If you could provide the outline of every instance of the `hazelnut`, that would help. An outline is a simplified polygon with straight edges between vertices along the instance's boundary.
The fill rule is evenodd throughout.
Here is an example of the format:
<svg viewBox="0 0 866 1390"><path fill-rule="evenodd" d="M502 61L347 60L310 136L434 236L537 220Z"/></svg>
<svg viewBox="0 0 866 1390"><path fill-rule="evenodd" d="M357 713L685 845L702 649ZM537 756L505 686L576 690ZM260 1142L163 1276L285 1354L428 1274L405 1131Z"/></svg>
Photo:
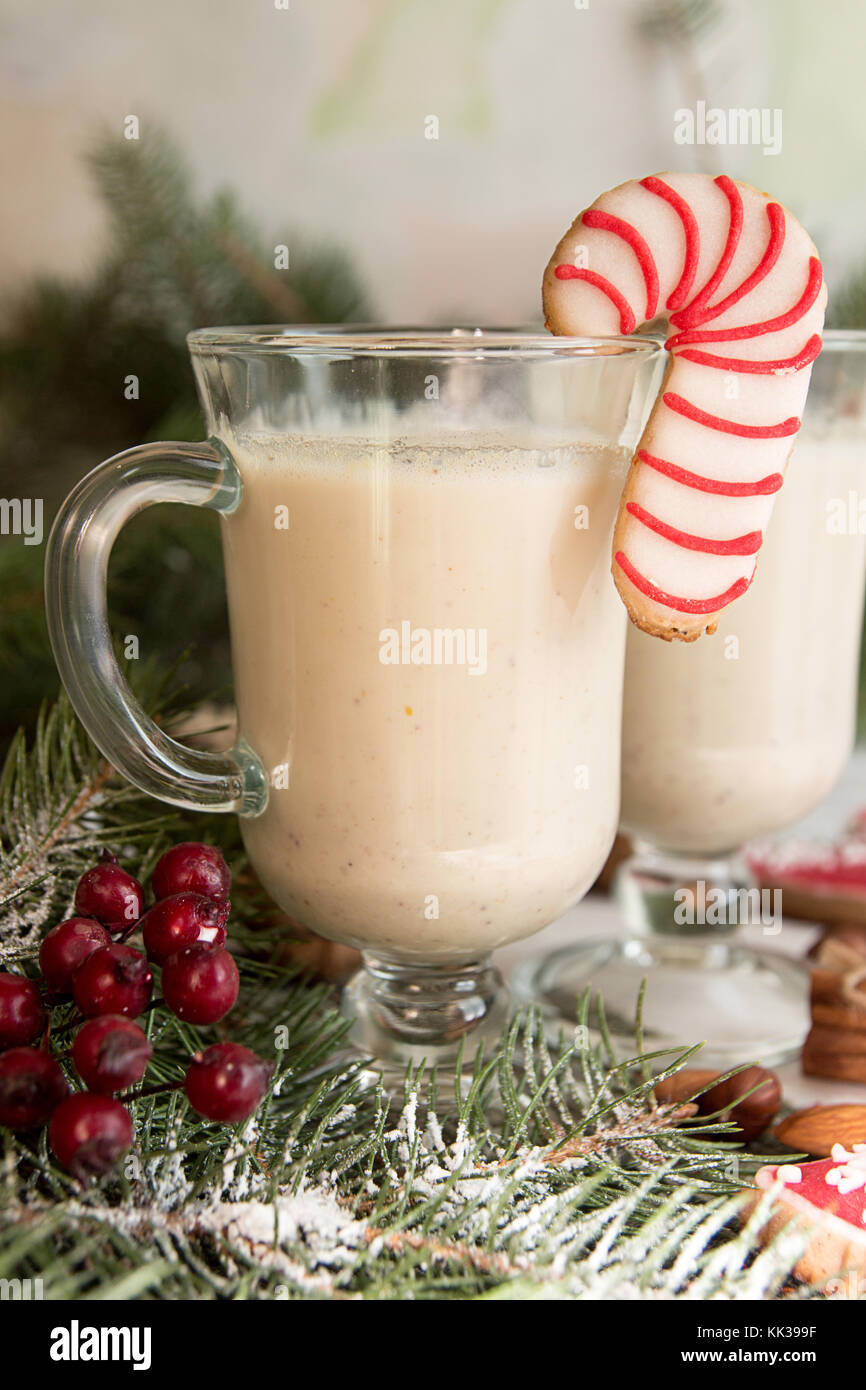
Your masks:
<svg viewBox="0 0 866 1390"><path fill-rule="evenodd" d="M781 1102L781 1086L774 1072L759 1066L752 1066L717 1084L698 1098L699 1111L703 1116L720 1112L717 1119L733 1121L739 1128L743 1142L749 1143L760 1135L777 1115ZM758 1090L742 1099L743 1095L757 1086Z"/></svg>
<svg viewBox="0 0 866 1390"><path fill-rule="evenodd" d="M749 1143L764 1131L777 1114L781 1101L781 1088L776 1074L760 1066L752 1066L711 1087L695 1099L700 1116L713 1115L720 1120L732 1121L738 1125L740 1134L729 1136ZM656 1085L654 1089L656 1099L662 1104L685 1101L701 1088L719 1076L719 1072L696 1069L684 1069ZM740 1097L757 1085L759 1089L740 1102Z"/></svg>
<svg viewBox="0 0 866 1390"><path fill-rule="evenodd" d="M657 1083L654 1088L655 1097L659 1104L681 1103L690 1099L696 1091L712 1082L721 1074L717 1071L686 1068ZM698 1097L698 1104L702 1103L703 1097Z"/></svg>

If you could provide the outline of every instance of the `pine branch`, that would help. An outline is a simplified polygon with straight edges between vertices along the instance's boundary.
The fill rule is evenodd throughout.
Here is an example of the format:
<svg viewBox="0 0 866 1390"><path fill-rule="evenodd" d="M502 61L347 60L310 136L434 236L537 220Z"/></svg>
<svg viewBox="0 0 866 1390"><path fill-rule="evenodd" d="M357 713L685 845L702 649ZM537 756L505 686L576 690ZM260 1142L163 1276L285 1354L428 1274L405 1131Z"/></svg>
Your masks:
<svg viewBox="0 0 866 1390"><path fill-rule="evenodd" d="M31 742L21 730L12 741L0 778L0 967L31 957L44 931L70 913L77 878L107 847L121 851L132 872L146 876L155 859L190 819L142 794L118 776L87 737L72 711L64 693L54 704L42 707ZM161 694L172 673L157 679L145 665L135 681L139 692L163 722L181 716L184 692L177 690L170 699ZM221 836L235 862L242 858L235 826L227 816L220 825L207 824L208 837Z"/></svg>
<svg viewBox="0 0 866 1390"><path fill-rule="evenodd" d="M687 1064L692 1052L643 1054L618 1062L606 1043L552 1044L533 1009L516 1018L492 1054L476 1056L469 1087L448 1125L438 1119L437 1077L409 1071L399 1114L352 1053L329 989L280 962L281 927L254 919L255 889L246 894L243 875L235 879L241 919L231 929L242 982L230 1034L276 1064L268 1095L256 1116L236 1128L199 1119L177 1087L191 1054L224 1030L197 1030L160 1008L141 1017L155 1049L145 1085L129 1101L136 1141L124 1168L84 1190L52 1161L44 1136L0 1134L0 1278L41 1278L47 1298L482 1298L771 1297L782 1292L803 1243L787 1237L755 1256L756 1218L742 1231L737 1221L749 1172L761 1161L731 1147L725 1126L693 1122L694 1106L655 1104L653 1084ZM4 907L0 908L0 941L6 959L32 970L41 935L66 909L75 876L106 841L126 852L133 868L144 873L168 838L199 837L201 819L165 810L117 780L61 702L42 713L32 747L18 739L2 779ZM62 1056L69 1005L55 1013L53 1047ZM152 692L149 703L166 717L174 701Z"/></svg>
<svg viewBox="0 0 866 1390"><path fill-rule="evenodd" d="M219 1152L217 1187L196 1189L182 1169L203 1160L192 1136L148 1159L146 1191L134 1182L121 1200L102 1190L50 1207L35 1199L14 1202L6 1212L17 1234L0 1239L0 1269L34 1270L36 1250L59 1246L61 1275L68 1280L67 1248L88 1260L88 1234L103 1233L102 1260L90 1275L115 1286L157 1260L164 1273L155 1283L160 1297L274 1297L282 1287L289 1297L677 1297L758 1297L777 1295L803 1246L803 1237L786 1238L754 1260L754 1237L767 1211L754 1215L744 1232L735 1223L745 1198L738 1192L710 1196L694 1181L677 1181L677 1156L644 1172L583 1158L566 1169L550 1165L546 1149L523 1149L505 1168L489 1165L492 1131L461 1129L446 1143L433 1115L418 1129L418 1091L412 1091L394 1129L376 1127L385 1102L360 1091L344 1073L311 1104L293 1093L291 1063L267 1119L239 1136L208 1127ZM287 1159L277 1191L270 1195L261 1156L287 1128L298 1142L278 1148ZM317 1126L319 1154L310 1166L310 1127L324 1103L332 1124ZM374 1137L374 1162L356 1150L366 1119ZM54 1296L55 1265L40 1266ZM355 1149L355 1159L335 1174L347 1148ZM174 1114L175 1136L180 1140L181 1115ZM79 1297L94 1285L79 1281Z"/></svg>
<svg viewBox="0 0 866 1390"><path fill-rule="evenodd" d="M649 38L661 42L671 42L685 45L698 43L708 34L713 32L724 20L726 7L723 0L651 0L638 19L638 29Z"/></svg>
<svg viewBox="0 0 866 1390"><path fill-rule="evenodd" d="M193 175L164 131L152 127L141 141L127 142L108 132L96 142L89 161L101 195L112 215L113 253L126 267L123 296L152 314L180 341L189 328L208 324L271 321L275 313L297 323L352 318L366 311L362 291L344 256L327 248L304 249L303 238L284 232L270 241L254 230L231 191L221 190L208 200L195 201ZM290 247L291 269L281 273L273 269L274 246L282 244Z"/></svg>
<svg viewBox="0 0 866 1390"><path fill-rule="evenodd" d="M172 437L159 424L169 417L193 420L190 437L199 437L201 425L184 336L193 328L219 324L272 322L284 316L299 322L349 322L370 317L370 308L356 272L344 253L285 227L268 232L254 228L233 192L224 189L207 198L197 194L191 170L169 135L148 123L140 141L127 141L106 130L94 143L88 163L109 218L109 235L102 260L90 278L77 282L43 278L26 287L12 308L0 344L0 403L4 416L4 446L12 466L43 469L46 454L56 461L58 440L86 448L94 460L142 437ZM123 395L124 377L129 372L140 378L140 397L132 402ZM274 269L276 246L289 247L290 270Z"/></svg>
<svg viewBox="0 0 866 1390"><path fill-rule="evenodd" d="M201 197L191 171L171 138L147 123L141 141L128 141L109 131L96 139L88 164L109 217L108 238L99 264L89 277L78 281L44 277L28 284L8 307L0 343L0 466L7 469L6 495L19 492L26 475L26 495L44 498L46 529L53 510L72 484L101 458L143 439L200 439L203 427L185 342L189 329L218 323L351 322L372 314L359 279L345 253L285 227L268 233L254 227L231 191ZM176 635L166 615L178 611L173 598L187 582L182 599L190 630L200 632L202 688L214 688L228 671L225 615L217 518L185 508L182 520L158 510L127 527L112 561L112 599L128 630L141 636L142 649L172 654ZM7 537L0 542L0 585L5 596L0 619L0 661L6 678L0 691L0 745L52 694L57 684L42 611L42 555L38 548ZM168 562L185 554L216 580L191 586ZM290 270L274 269L275 246L290 248ZM130 400L124 392L127 375L138 378L138 396ZM158 568L161 585L140 582Z"/></svg>
<svg viewBox="0 0 866 1390"><path fill-rule="evenodd" d="M675 68L684 99L692 107L708 93L707 73L710 65L704 59L704 49L727 18L725 0L650 0L639 12L636 24L639 33L670 56ZM709 169L714 168L712 151L700 146L693 153L695 159Z"/></svg>
<svg viewBox="0 0 866 1390"><path fill-rule="evenodd" d="M274 311L279 319L287 323L302 323L310 321L310 312L308 307L294 290L282 281L276 273L269 270L262 263L234 233L226 232L219 239L219 245L245 280Z"/></svg>
<svg viewBox="0 0 866 1390"><path fill-rule="evenodd" d="M850 275L831 295L828 305L827 327L837 329L861 329L866 327L866 267L862 267Z"/></svg>

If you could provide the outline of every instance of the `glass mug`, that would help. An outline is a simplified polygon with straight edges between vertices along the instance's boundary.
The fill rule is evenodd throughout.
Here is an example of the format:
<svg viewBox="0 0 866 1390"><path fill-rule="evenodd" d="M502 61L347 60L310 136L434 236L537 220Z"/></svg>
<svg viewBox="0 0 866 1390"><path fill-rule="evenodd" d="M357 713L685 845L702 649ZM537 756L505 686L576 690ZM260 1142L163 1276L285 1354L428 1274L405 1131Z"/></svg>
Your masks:
<svg viewBox="0 0 866 1390"><path fill-rule="evenodd" d="M618 817L620 717L625 615L610 576L610 535L625 471L660 374L661 351L654 339L575 340L501 330L203 329L188 336L209 442L146 444L103 462L76 487L60 511L48 543L46 584L49 630L60 674L81 721L112 764L142 790L181 807L237 813L250 861L266 889L293 920L362 951L364 965L344 996L358 1046L382 1065L453 1061L461 1042L499 1034L507 1015L507 993L489 958L492 948L542 929L585 893L609 852ZM146 506L167 501L210 507L221 515L240 741L220 754L184 748L156 726L136 701L117 666L107 620L105 590L108 552L125 521Z"/></svg>
<svg viewBox="0 0 866 1390"><path fill-rule="evenodd" d="M633 1036L634 1001L644 981L643 1027L647 1044L659 1048L706 1038L703 1060L723 1068L747 1062L777 1063L798 1054L809 1026L808 979L801 965L772 950L784 923L770 894L761 902L741 852L744 845L784 830L817 807L837 783L854 746L866 562L866 536L856 508L866 486L866 332L829 331L814 366L806 408L752 586L721 618L716 635L691 644L665 644L631 627L627 636L623 713L622 822L635 847L617 875L626 931L618 939L583 940L536 965L527 988L563 1013L572 1012L574 996L592 984L604 996L608 1026L627 1049ZM712 892L725 909L712 916L699 908Z"/></svg>

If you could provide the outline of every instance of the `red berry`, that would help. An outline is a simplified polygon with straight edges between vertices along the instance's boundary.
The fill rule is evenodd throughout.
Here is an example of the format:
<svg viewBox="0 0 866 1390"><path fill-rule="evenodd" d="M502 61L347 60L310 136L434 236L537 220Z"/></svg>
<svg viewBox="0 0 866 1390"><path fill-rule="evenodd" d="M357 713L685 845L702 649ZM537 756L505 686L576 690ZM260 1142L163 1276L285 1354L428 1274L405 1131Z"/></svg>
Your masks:
<svg viewBox="0 0 866 1390"><path fill-rule="evenodd" d="M214 1044L193 1056L186 1075L185 1088L190 1105L204 1118L225 1123L236 1123L249 1117L261 1102L274 1067L243 1045L228 1042Z"/></svg>
<svg viewBox="0 0 866 1390"><path fill-rule="evenodd" d="M0 973L0 1048L17 1047L30 1043L39 1037L44 1027L46 1017L39 988L36 983L22 976L8 973Z"/></svg>
<svg viewBox="0 0 866 1390"><path fill-rule="evenodd" d="M197 1026L215 1023L227 1014L236 1001L239 987L239 973L233 957L225 948L197 944L177 952L164 963L162 974L162 989L166 1004L180 1018Z"/></svg>
<svg viewBox="0 0 866 1390"><path fill-rule="evenodd" d="M231 882L231 873L220 851L216 847L194 842L185 842L172 847L161 856L153 871L152 886L155 897L160 899L183 892L193 892L217 901L226 900Z"/></svg>
<svg viewBox="0 0 866 1390"><path fill-rule="evenodd" d="M73 974L88 956L100 947L111 945L111 937L105 927L93 919L81 917L72 917L53 928L42 941L39 954L40 967L46 983L51 989L59 993L71 992Z"/></svg>
<svg viewBox="0 0 866 1390"><path fill-rule="evenodd" d="M72 1057L81 1078L90 1091L107 1094L123 1090L142 1079L153 1051L151 1044L139 1026L124 1016L104 1015L90 1020L77 1032L72 1045Z"/></svg>
<svg viewBox="0 0 866 1390"><path fill-rule="evenodd" d="M153 984L153 974L143 954L128 945L114 944L98 949L88 956L76 972L73 981L73 996L80 1011L89 1017L107 1014L122 1014L132 1018L141 1013L150 1001Z"/></svg>
<svg viewBox="0 0 866 1390"><path fill-rule="evenodd" d="M141 921L141 928L148 957L162 965L168 957L184 947L198 943L222 946L227 938L225 926L230 908L229 902L218 903L199 894L186 892L163 898L147 911Z"/></svg>
<svg viewBox="0 0 866 1390"><path fill-rule="evenodd" d="M68 1096L55 1110L49 1123L49 1140L51 1148L61 1165L82 1181L107 1173L131 1146L134 1131L130 1115L120 1102L107 1096L80 1092Z"/></svg>
<svg viewBox="0 0 866 1390"><path fill-rule="evenodd" d="M69 1089L60 1065L52 1054L35 1048L19 1047L0 1054L0 1124L17 1130L37 1127L45 1123L55 1108L68 1093Z"/></svg>
<svg viewBox="0 0 866 1390"><path fill-rule="evenodd" d="M75 895L75 908L79 915L93 918L112 931L131 927L143 913L144 894L140 883L120 866L116 857L105 852L98 864L85 872L79 881Z"/></svg>

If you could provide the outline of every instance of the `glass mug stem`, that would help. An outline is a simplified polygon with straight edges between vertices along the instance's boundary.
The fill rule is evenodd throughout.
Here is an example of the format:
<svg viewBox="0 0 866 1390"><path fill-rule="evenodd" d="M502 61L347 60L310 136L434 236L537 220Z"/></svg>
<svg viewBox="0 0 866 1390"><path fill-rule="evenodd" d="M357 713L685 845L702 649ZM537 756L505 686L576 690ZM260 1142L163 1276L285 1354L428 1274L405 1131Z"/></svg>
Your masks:
<svg viewBox="0 0 866 1390"><path fill-rule="evenodd" d="M743 919L743 904L750 911L752 886L747 870L736 854L701 857L671 853L637 841L633 852L620 868L616 878L616 892L628 932L639 937L655 935L692 941L699 938L704 942L726 938L735 932Z"/></svg>
<svg viewBox="0 0 866 1390"><path fill-rule="evenodd" d="M157 503L177 502L229 513L238 507L242 494L241 480L230 456L216 443L169 443L142 445L114 456L85 476L64 503L51 530L46 552L46 614L50 639L59 673L79 719L113 766L143 791L185 809L258 816L268 801L268 779L260 759L243 740L227 752L207 752L188 748L173 740L149 718L125 681L115 655L107 616L106 585L109 554L119 531L136 513Z"/></svg>
<svg viewBox="0 0 866 1390"><path fill-rule="evenodd" d="M350 1038L362 1052L404 1069L407 1064L449 1065L458 1060L462 1046L471 1040L467 1061L479 1042L498 1040L506 1024L511 1000L499 972L487 957L457 966L418 965L386 960L366 951L363 955L364 969L358 972L345 992L343 1010L353 1021Z"/></svg>

